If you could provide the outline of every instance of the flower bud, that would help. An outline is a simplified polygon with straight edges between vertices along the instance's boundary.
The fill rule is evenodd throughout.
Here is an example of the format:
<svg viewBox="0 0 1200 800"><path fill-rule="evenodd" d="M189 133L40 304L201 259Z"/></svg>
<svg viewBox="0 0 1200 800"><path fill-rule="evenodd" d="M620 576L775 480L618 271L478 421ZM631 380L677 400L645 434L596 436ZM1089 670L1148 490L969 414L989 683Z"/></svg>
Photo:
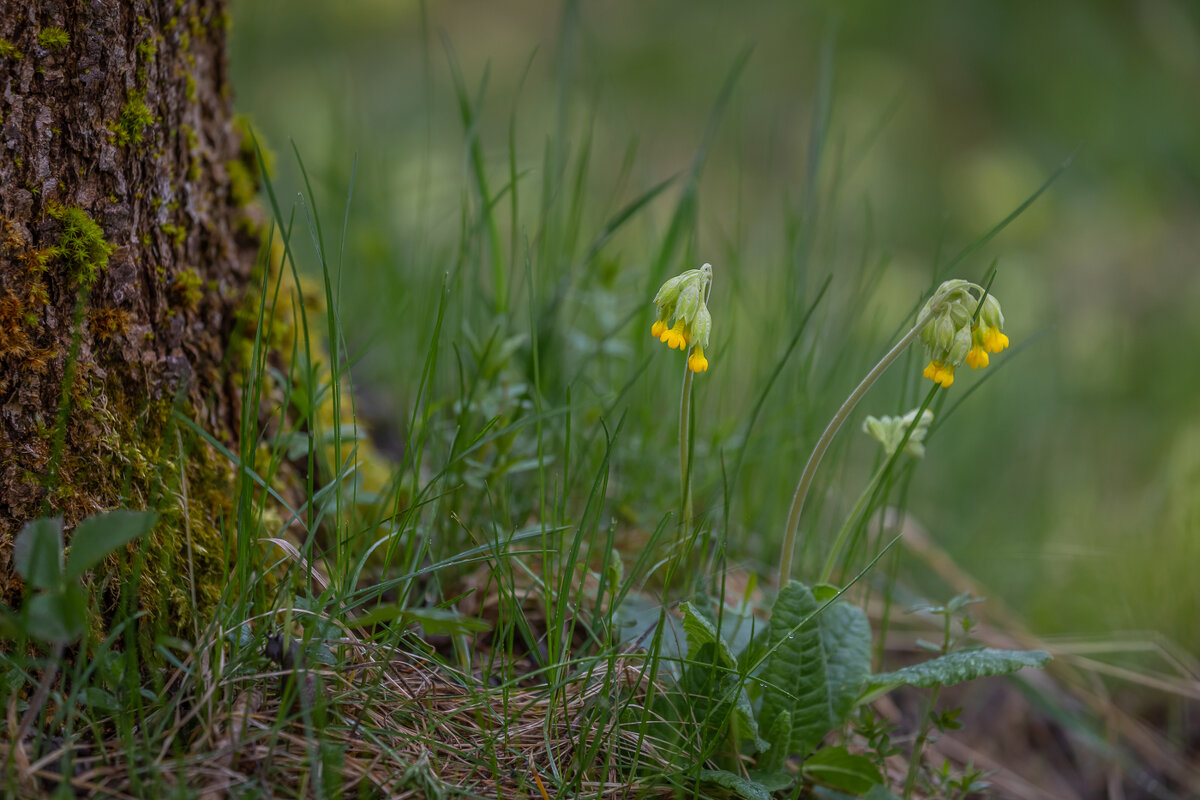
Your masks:
<svg viewBox="0 0 1200 800"><path fill-rule="evenodd" d="M712 276L712 266L706 263L700 268L685 271L663 283L653 299L657 309L657 318L651 329L651 334L672 348L683 350L693 348L688 360L688 367L694 372L707 371L708 362L702 350L708 345L712 322L706 303Z"/></svg>
<svg viewBox="0 0 1200 800"><path fill-rule="evenodd" d="M922 308L922 317L933 317L922 330L920 336L930 363L925 369L924 376L947 388L952 384L955 367L966 363L975 370L989 365L988 353L998 353L1009 345L1008 337L1002 332L1004 317L997 299L978 285L964 280L956 279L944 282Z"/></svg>
<svg viewBox="0 0 1200 800"><path fill-rule="evenodd" d="M867 433L880 442L889 457L895 453L906 432L916 418L916 408L900 417L885 416L880 419L869 415L863 423L863 431ZM904 453L914 457L923 457L925 450L923 443L933 418L933 412L926 408L917 422L904 447Z"/></svg>

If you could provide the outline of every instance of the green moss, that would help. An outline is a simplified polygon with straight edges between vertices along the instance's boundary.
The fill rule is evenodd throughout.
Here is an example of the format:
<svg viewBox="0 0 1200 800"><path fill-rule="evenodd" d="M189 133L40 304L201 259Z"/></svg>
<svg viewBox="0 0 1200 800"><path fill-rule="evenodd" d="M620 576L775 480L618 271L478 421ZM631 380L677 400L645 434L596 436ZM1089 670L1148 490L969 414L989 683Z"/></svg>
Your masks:
<svg viewBox="0 0 1200 800"><path fill-rule="evenodd" d="M64 480L54 499L56 507L65 510L69 520L87 515L70 511L73 506L100 498L106 506L143 506L159 510L160 522L139 546L140 558L105 559L93 584L105 592L100 606L115 607L122 585L137 594L137 607L146 613L138 623L138 640L145 657L155 660L154 643L159 634L189 637L194 635L194 620L209 618L230 575L221 523L230 507L229 488L235 482L230 464L174 419L175 410L190 418L193 412L185 401L178 406L171 396L147 402L135 400L128 387L117 377L99 381L94 377L79 384L73 393L74 405L90 424L73 430L89 438L65 449L62 476L74 476L74 483ZM105 619L94 621L95 633L104 634Z"/></svg>
<svg viewBox="0 0 1200 800"><path fill-rule="evenodd" d="M258 174L258 157L255 146L256 135L253 130L249 116L245 114L235 114L233 120L234 131L239 140L239 147L238 152L239 158L254 170L254 174ZM258 147L261 151L266 173L270 176L274 176L275 156L274 152L260 136L257 137Z"/></svg>
<svg viewBox="0 0 1200 800"><path fill-rule="evenodd" d="M0 37L0 57L18 60L25 56L11 41Z"/></svg>
<svg viewBox="0 0 1200 800"><path fill-rule="evenodd" d="M63 206L52 202L47 209L50 216L61 223L64 228L52 253L65 264L73 282L80 286L90 288L101 274L107 270L108 260L115 247L107 242L99 225L81 208Z"/></svg>
<svg viewBox="0 0 1200 800"><path fill-rule="evenodd" d="M161 230L171 238L175 247L180 247L183 243L186 237L186 230L181 226L175 225L171 223L164 223L159 226Z"/></svg>
<svg viewBox="0 0 1200 800"><path fill-rule="evenodd" d="M136 50L139 56L143 61L148 62L155 59L157 47L157 40L151 37L138 44Z"/></svg>
<svg viewBox="0 0 1200 800"><path fill-rule="evenodd" d="M194 78L191 74L186 75L185 93L188 100L192 102L196 101L196 82Z"/></svg>
<svg viewBox="0 0 1200 800"><path fill-rule="evenodd" d="M199 180L201 174L199 153L198 152L198 137L193 127L183 122L180 128L185 140L188 156L189 165L187 174L190 181L195 181Z"/></svg>
<svg viewBox="0 0 1200 800"><path fill-rule="evenodd" d="M49 305L49 295L45 277L49 261L55 256L55 248L28 249L21 257L27 269L27 293L30 305L43 307Z"/></svg>
<svg viewBox="0 0 1200 800"><path fill-rule="evenodd" d="M260 171L254 137L248 116L237 114L233 121L234 130L239 139L238 158L226 162L232 199L238 207L246 207L254 201L260 185ZM267 174L273 174L275 157L273 152L259 139L259 145Z"/></svg>
<svg viewBox="0 0 1200 800"><path fill-rule="evenodd" d="M37 36L38 41L41 46L47 49L57 50L66 48L70 43L70 36L64 29L52 26L48 26L41 29Z"/></svg>
<svg viewBox="0 0 1200 800"><path fill-rule="evenodd" d="M258 188L258 184L255 174L251 172L244 162L240 160L230 160L226 165L232 199L238 207L245 207L254 201Z"/></svg>
<svg viewBox="0 0 1200 800"><path fill-rule="evenodd" d="M189 268L180 273L172 282L171 291L180 306L188 310L195 309L199 304L204 294L203 289L204 283L202 279L194 270Z"/></svg>
<svg viewBox="0 0 1200 800"><path fill-rule="evenodd" d="M137 45L136 50L140 58L136 73L136 81L139 86L145 86L147 82L146 73L146 66L153 61L156 55L157 45L157 40L152 37L143 41Z"/></svg>
<svg viewBox="0 0 1200 800"><path fill-rule="evenodd" d="M126 104L113 128L118 146L125 146L131 144L140 144L143 138L144 129L155 122L154 115L146 105L144 92L130 92Z"/></svg>

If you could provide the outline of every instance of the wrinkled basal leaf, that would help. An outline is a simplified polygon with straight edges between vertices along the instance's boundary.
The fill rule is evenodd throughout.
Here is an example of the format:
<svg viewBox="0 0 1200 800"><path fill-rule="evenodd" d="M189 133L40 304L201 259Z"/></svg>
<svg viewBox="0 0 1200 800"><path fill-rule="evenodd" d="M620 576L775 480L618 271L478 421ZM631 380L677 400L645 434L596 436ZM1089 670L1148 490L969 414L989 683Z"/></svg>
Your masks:
<svg viewBox="0 0 1200 800"><path fill-rule="evenodd" d="M770 800L770 793L766 787L754 781L732 772L721 770L711 770L705 769L700 772L700 781L718 785L733 792L746 800Z"/></svg>
<svg viewBox="0 0 1200 800"><path fill-rule="evenodd" d="M873 699L901 685L923 687L948 686L984 677L1010 674L1026 667L1042 668L1051 658L1050 654L1040 650L1024 651L987 649L956 652L891 672L871 676L868 691L862 701Z"/></svg>
<svg viewBox="0 0 1200 800"><path fill-rule="evenodd" d="M869 671L870 627L862 610L845 603L835 603L816 616L820 606L810 590L800 582L792 581L780 591L768 626L771 651L762 675L763 691L759 728L766 733L772 748L760 765L768 769L780 767L790 754L806 755L816 748L828 732L842 725L859 694Z"/></svg>
<svg viewBox="0 0 1200 800"><path fill-rule="evenodd" d="M705 666L697 661L707 658L711 661L711 654L715 652L717 656L715 665L706 668L715 674L709 679L700 683L712 702L732 702L741 736L754 742L758 749L765 749L766 743L759 738L759 730L744 686L739 685L744 680L738 673L737 658L729 644L718 632L711 621L701 613L692 603L684 602L681 606L683 617L682 626L686 635L688 646L688 657L693 662L685 666L687 670L704 670ZM702 650L709 655L699 656Z"/></svg>
<svg viewBox="0 0 1200 800"><path fill-rule="evenodd" d="M728 643L720 636L710 620L700 614L693 604L689 602L685 602L680 605L683 616L682 625L687 638L689 655L697 654L704 644L713 644L717 646L719 655L718 666L729 668L736 668L737 660Z"/></svg>
<svg viewBox="0 0 1200 800"><path fill-rule="evenodd" d="M875 786L882 784L882 776L873 761L864 755L850 753L845 747L825 747L816 752L804 762L802 769L805 776L809 779L858 796Z"/></svg>

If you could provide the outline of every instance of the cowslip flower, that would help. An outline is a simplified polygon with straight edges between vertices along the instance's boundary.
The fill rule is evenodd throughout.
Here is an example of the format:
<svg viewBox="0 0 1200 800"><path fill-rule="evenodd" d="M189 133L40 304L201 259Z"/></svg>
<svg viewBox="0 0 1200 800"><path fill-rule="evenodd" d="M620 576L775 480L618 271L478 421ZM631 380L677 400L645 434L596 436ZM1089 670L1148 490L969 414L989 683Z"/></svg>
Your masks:
<svg viewBox="0 0 1200 800"><path fill-rule="evenodd" d="M923 372L924 377L947 389L953 384L955 368L965 363L973 369L988 367L990 360L988 353L997 353L1008 347L1010 339L1003 333L1004 317L997 299L978 285L964 280L954 279L943 283L926 304L921 315L929 313L934 316L920 334L929 362Z"/></svg>
<svg viewBox="0 0 1200 800"><path fill-rule="evenodd" d="M880 442L889 457L894 454L909 427L913 425L918 410L914 409L899 417L885 416L878 418L869 415L864 421L862 430ZM903 453L915 457L923 457L925 451L924 440L934 416L931 410L925 409L905 444Z"/></svg>
<svg viewBox="0 0 1200 800"><path fill-rule="evenodd" d="M657 316L650 333L672 349L686 350L692 348L686 364L693 373L705 372L710 364L704 354L711 329L711 318L706 302L712 276L711 264L705 263L701 268L687 270L668 280L660 287L654 299L657 310Z"/></svg>

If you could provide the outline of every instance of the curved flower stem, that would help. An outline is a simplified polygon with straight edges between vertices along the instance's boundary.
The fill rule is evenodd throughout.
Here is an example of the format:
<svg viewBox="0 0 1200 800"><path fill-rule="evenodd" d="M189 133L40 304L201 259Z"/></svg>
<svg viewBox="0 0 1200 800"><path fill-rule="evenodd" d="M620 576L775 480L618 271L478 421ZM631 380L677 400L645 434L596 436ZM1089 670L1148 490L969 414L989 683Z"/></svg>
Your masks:
<svg viewBox="0 0 1200 800"><path fill-rule="evenodd" d="M778 585L781 589L790 578L792 558L799 521L807 495L820 462L840 427L869 389L917 336L933 317L933 309L927 309L925 314L919 318L914 326L869 372L837 411L815 446L802 473L794 495L784 533L778 577Z"/></svg>
<svg viewBox="0 0 1200 800"><path fill-rule="evenodd" d="M827 583L833 571L837 557L850 533L854 522L861 513L872 495L877 484L884 475L891 463L890 458L875 473L867 483L834 541L817 583Z"/></svg>
<svg viewBox="0 0 1200 800"><path fill-rule="evenodd" d="M898 444L895 451L889 456L868 482L834 541L819 578L818 583L827 583L832 574L836 559L850 534L853 524L862 512L869 499L873 495L877 485L885 475L893 466L908 443L910 437L920 423L922 415L930 404L939 387L935 384L930 390L921 406L917 409L912 422L906 430L904 436Z"/></svg>

